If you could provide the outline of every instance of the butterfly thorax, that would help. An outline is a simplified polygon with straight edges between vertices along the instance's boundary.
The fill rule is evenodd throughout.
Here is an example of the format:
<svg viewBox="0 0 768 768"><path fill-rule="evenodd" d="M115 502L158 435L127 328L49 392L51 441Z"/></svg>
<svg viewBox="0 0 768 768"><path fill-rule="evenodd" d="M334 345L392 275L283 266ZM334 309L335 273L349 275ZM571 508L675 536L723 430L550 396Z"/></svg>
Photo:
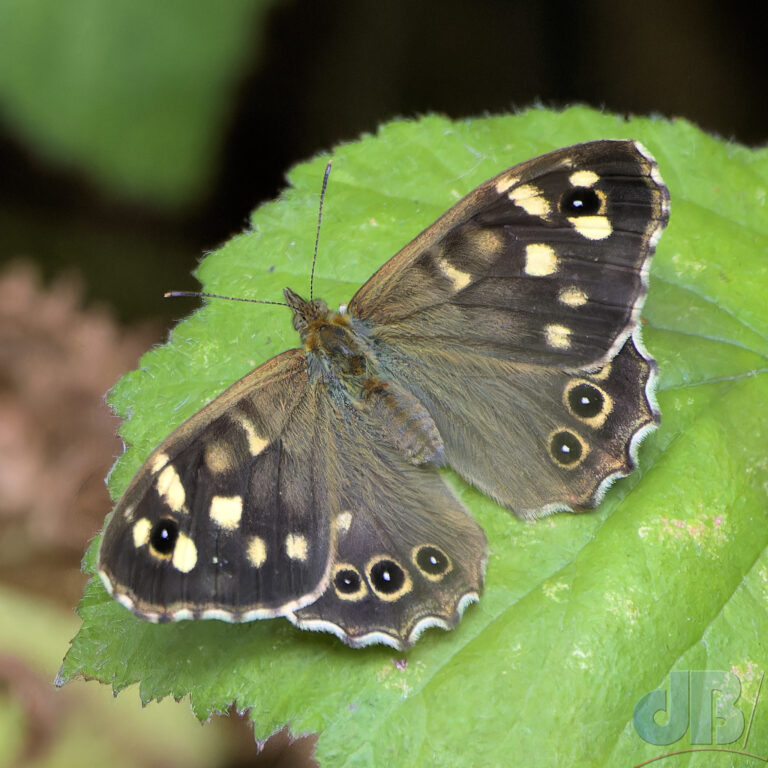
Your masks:
<svg viewBox="0 0 768 768"><path fill-rule="evenodd" d="M361 390L369 372L369 346L362 337L352 326L349 316L340 312L330 310L326 302L320 299L305 300L287 287L284 291L286 300L293 311L293 325L300 335L304 349L322 371L342 380L352 390Z"/></svg>
<svg viewBox="0 0 768 768"><path fill-rule="evenodd" d="M307 301L286 287L284 295L293 312L293 325L300 335L308 361L310 377L320 380L333 401L347 408L339 408L342 415L350 407L379 426L381 437L413 464L434 463L443 464L445 459L443 441L429 412L419 400L387 377L383 376L371 344L364 331L364 322L356 320L346 313L330 310L326 302L319 299Z"/></svg>

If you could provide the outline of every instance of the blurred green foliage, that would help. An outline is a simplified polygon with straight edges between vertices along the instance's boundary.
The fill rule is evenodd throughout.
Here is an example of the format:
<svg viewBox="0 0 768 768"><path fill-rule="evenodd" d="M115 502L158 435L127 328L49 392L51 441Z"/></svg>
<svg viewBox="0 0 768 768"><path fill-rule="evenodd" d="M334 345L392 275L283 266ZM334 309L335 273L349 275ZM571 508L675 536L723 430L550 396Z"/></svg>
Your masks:
<svg viewBox="0 0 768 768"><path fill-rule="evenodd" d="M181 766L199 768L218 764L220 756L227 754L227 732L219 726L201 729L185 707L179 707L172 699L142 710L135 698L114 698L105 686L72 687L58 692L52 687L62 650L77 625L76 616L47 600L0 586L0 712L0 768L79 766L83 768L134 768L138 766Z"/></svg>
<svg viewBox="0 0 768 768"><path fill-rule="evenodd" d="M261 19L275 0L228 0L216 4L206 0L107 0L4 0L0 5L0 119L44 157L61 165L75 167L114 194L165 207L178 207L200 196L215 166L244 62L254 60Z"/></svg>

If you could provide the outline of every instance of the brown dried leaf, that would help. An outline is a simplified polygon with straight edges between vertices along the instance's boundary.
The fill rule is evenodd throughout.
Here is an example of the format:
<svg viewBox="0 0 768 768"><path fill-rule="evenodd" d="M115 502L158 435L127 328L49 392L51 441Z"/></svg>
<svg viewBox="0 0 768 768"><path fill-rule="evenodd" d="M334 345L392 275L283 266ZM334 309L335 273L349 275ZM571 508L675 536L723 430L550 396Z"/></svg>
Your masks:
<svg viewBox="0 0 768 768"><path fill-rule="evenodd" d="M74 277L61 278L50 287L42 287L37 271L31 264L15 263L0 274L0 565L0 578L74 602L82 584L78 564L88 540L98 531L111 504L103 480L123 446L116 434L118 422L104 402L104 394L126 370L134 366L140 354L160 335L150 327L121 328L104 308L83 308L81 283Z"/></svg>

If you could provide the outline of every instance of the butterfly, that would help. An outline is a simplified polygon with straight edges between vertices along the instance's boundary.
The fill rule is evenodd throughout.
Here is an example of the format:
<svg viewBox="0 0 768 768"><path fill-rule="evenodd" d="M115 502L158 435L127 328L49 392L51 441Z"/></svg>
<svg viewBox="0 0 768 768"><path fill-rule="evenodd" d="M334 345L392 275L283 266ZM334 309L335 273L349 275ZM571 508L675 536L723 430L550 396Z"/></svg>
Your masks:
<svg viewBox="0 0 768 768"><path fill-rule="evenodd" d="M380 642L404 650L428 627L454 628L467 605L480 599L488 556L484 532L439 475L444 465L523 519L597 506L610 482L633 471L638 442L661 419L653 398L655 364L640 341L639 324L650 260L669 215L669 196L653 157L636 141L601 140L563 148L513 167L476 188L382 266L338 312L316 297L306 300L289 288L283 292L302 344L260 365L171 433L150 455L115 506L101 539L97 569L108 592L135 615L154 622L212 618L235 622L283 616L303 629L330 631L354 648Z"/></svg>

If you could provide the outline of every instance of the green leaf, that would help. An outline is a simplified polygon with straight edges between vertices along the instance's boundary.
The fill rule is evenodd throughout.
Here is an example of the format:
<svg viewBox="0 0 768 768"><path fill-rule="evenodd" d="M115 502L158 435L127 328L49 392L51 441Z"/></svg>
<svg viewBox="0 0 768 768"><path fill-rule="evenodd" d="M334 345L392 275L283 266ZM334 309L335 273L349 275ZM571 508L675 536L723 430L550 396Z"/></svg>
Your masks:
<svg viewBox="0 0 768 768"><path fill-rule="evenodd" d="M272 0L234 0L213 4L206 0L165 0L161 3L137 3L132 0L4 0L0 5L0 109L5 123L36 146L38 151L64 165L74 165L85 170L95 181L127 196L168 206L181 205L199 195L214 169L221 132L225 128L231 96L244 63L253 55L253 40L259 18L273 4Z"/></svg>
<svg viewBox="0 0 768 768"><path fill-rule="evenodd" d="M654 153L672 193L672 216L652 268L643 339L659 361L662 427L642 444L639 471L614 485L598 511L524 524L449 473L448 477L488 534L491 550L485 595L453 632L428 631L407 655L381 647L350 651L333 637L298 631L281 619L234 626L213 621L157 626L140 622L109 598L97 580L91 581L79 609L84 623L63 664L62 679L91 675L120 689L139 681L142 699L187 696L201 719L235 701L250 710L258 738L289 722L294 732L321 731L317 755L327 766L441 765L466 766L510 764L551 765L632 765L673 749L644 743L632 725L634 706L645 693L668 684L669 670L733 670L740 676L747 722L768 655L765 603L768 596L768 364L768 216L768 155L712 139L683 121L621 118L575 107L559 114L537 109L513 116L451 122L441 117L389 123L375 135L336 149L321 233L315 292L333 304L346 301L373 271L467 191L506 167L556 147L597 138L636 137ZM144 355L139 370L122 379L110 401L126 421L122 432L131 446L112 473L111 487L116 497L148 453L171 429L253 366L296 343L287 311L268 306L214 302L177 326L168 345ZM285 284L306 293L324 156L292 169L284 197L255 211L251 229L206 258L197 272L207 291L276 300ZM758 706L746 751L768 753L768 706ZM706 765L711 753L690 756L688 765ZM84 562L94 573L95 543ZM676 748L691 747L688 732Z"/></svg>

